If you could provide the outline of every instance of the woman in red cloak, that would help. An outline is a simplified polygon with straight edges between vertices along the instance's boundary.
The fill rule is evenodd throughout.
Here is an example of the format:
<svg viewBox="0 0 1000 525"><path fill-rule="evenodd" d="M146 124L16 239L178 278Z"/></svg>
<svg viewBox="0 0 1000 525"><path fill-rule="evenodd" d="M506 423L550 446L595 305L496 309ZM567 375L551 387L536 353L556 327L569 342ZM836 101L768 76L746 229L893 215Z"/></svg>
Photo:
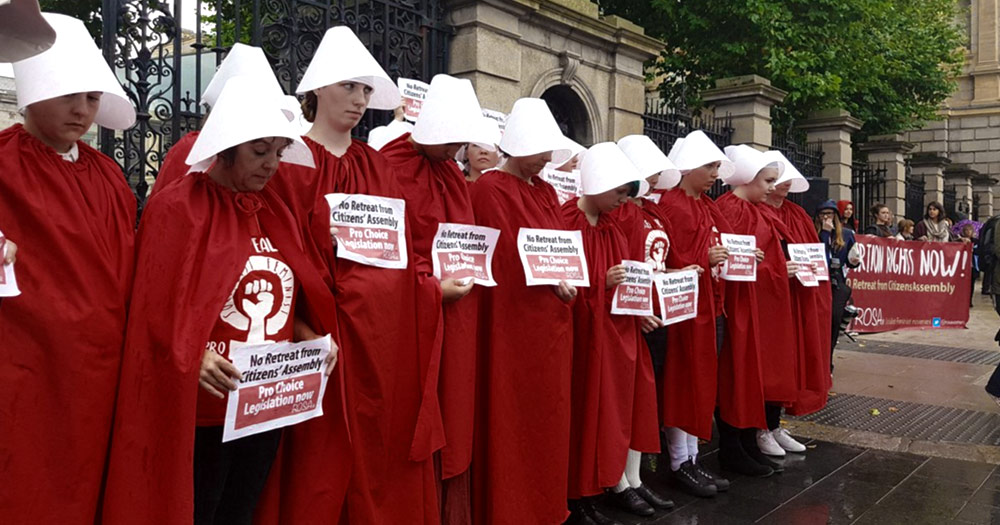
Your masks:
<svg viewBox="0 0 1000 525"><path fill-rule="evenodd" d="M589 274L590 286L582 290L574 306L574 338L569 494L571 500L577 500L578 510L596 523L614 523L596 509L589 499L613 487L611 499L620 507L636 515L651 516L656 510L629 485L625 472L627 459L633 444L638 451L658 452L658 434L654 410L646 410L647 421L633 425L636 407L640 360L649 356L642 347L637 317L629 315L613 315L610 310L616 287L624 281L626 272L621 262L631 257L628 238L614 212L630 197L638 195L643 178L615 143L600 143L586 151L581 165L582 197L570 199L562 207L567 228L581 230ZM640 403L651 404L653 389L649 388Z"/></svg>
<svg viewBox="0 0 1000 525"><path fill-rule="evenodd" d="M0 230L19 245L16 273L21 295L0 302L0 442L0 515L5 523L93 524L99 503L119 373L133 263L136 201L117 163L79 140L96 123L112 129L126 129L134 123L135 111L81 20L62 15L43 15L59 37L48 50L14 64L19 108L26 121L0 132Z"/></svg>
<svg viewBox="0 0 1000 525"><path fill-rule="evenodd" d="M798 394L795 402L785 408L787 412L794 415L805 415L818 411L825 406L829 390L832 385L830 373L830 346L829 327L832 323L830 281L819 281L819 287L805 287L796 279L790 279L790 287L794 324L798 344L797 369ZM784 225L789 235L789 243L820 243L813 220L799 205L785 199L790 192L800 193L808 190L809 183L795 167L780 152L768 152L785 163L785 171L762 206L775 215L778 221ZM806 447L793 439L786 430L780 427L780 414L768 413L768 430L775 442L787 452L805 453Z"/></svg>
<svg viewBox="0 0 1000 525"><path fill-rule="evenodd" d="M282 430L271 430L222 443L227 394L241 379L241 373L231 362L230 351L241 346L278 341L315 339L318 333L336 332L334 299L317 267L318 251L303 239L289 210L266 185L282 161L312 165L311 154L278 106L279 98L262 89L254 77L236 77L229 82L187 159L194 172L174 183L146 208L140 227L136 272L139 278L133 291L126 346L103 510L103 523L132 523L138 515L147 523L228 524L249 524L279 443ZM324 400L324 417L340 422L339 441L342 450L348 447L339 382L335 378ZM337 356L335 347L327 362L328 375ZM346 469L326 474L341 477L346 485ZM347 450L329 451L346 458Z"/></svg>
<svg viewBox="0 0 1000 525"><path fill-rule="evenodd" d="M323 249L324 267L332 274L345 383L353 457L352 475L341 522L354 524L439 523L440 517L432 456L445 442L437 391L442 332L441 321L442 286L432 275L429 262L414 252L410 214L405 211L404 193L394 171L382 155L350 136L368 108L392 109L399 105L399 91L353 32L345 26L328 29L296 91L305 95L303 113L314 125L305 140L316 160L316 169L292 168L276 175L277 186L292 209L307 218L309 233ZM282 523L335 523L339 518L326 508L316 513L313 502L327 499L321 485L292 490L293 476L301 468L337 468L326 462L328 443L289 431L287 438L296 438L294 447L285 446L280 459L283 472L279 491ZM343 222L343 208L360 214L372 227ZM464 291L445 282L444 299L453 300ZM336 234L335 246L329 242L331 232ZM341 202L331 214L331 202ZM387 240L372 243L372 236Z"/></svg>
<svg viewBox="0 0 1000 525"><path fill-rule="evenodd" d="M682 173L681 184L663 194L658 204L671 221L672 246L667 259L667 266L681 268L696 264L705 269L699 280L697 317L672 325L668 331L668 341L663 374L662 423L667 428L672 478L676 484L695 495L709 497L728 488L728 481L709 472L697 462L698 438L710 439L712 434L712 416L717 403L718 357L725 325L724 312L725 283L719 275L719 265L726 260L729 252L721 245L720 232L729 231L728 223L711 200L704 194L721 174L728 176L733 170L732 162L700 131L695 131L675 143L668 157Z"/></svg>
<svg viewBox="0 0 1000 525"><path fill-rule="evenodd" d="M501 230L494 256L494 277L499 286L481 290L476 419L472 468L474 524L561 524L569 515L566 508L570 422L570 374L572 367L572 327L571 304L577 289L564 281L556 286L527 286L516 240L520 228L566 229L554 189L537 176L548 161L565 162L570 153L545 101L526 97L515 102L499 148L508 157L501 169L487 172L470 188L477 224Z"/></svg>
<svg viewBox="0 0 1000 525"><path fill-rule="evenodd" d="M394 169L405 196L413 231L414 251L431 261L433 244L440 222L470 225L475 223L468 183L454 159L458 150L466 143L480 144L482 148L493 148L500 139L498 127L487 128L482 112L470 81L439 74L432 79L429 92L412 135L407 133L385 145L380 151ZM443 510L442 521L447 524L463 525L471 522L471 500L469 466L471 461L474 418L478 296L463 297L473 288L472 282L456 283L454 279L445 279L442 286L456 288L462 294L442 306L444 329L439 390L446 443L440 454L441 497Z"/></svg>
<svg viewBox="0 0 1000 525"><path fill-rule="evenodd" d="M784 245L788 238L783 226L759 206L773 189L774 183L783 172L784 164L747 145L727 146L725 151L737 168L729 183L734 189L718 199L717 203L738 234L754 236L758 250L765 256L758 262L755 282L727 283L727 293L744 295L749 304L739 309L746 316L733 316L737 322L732 328L729 339L733 351L756 349L758 354L758 372L761 379L763 397L767 404L764 412L780 410L782 405L793 402L797 395L796 380L797 348L789 288L789 275L794 275L795 266L786 260ZM757 438L764 427L744 429L741 433L741 445L754 461L779 472L783 470L780 464L766 458L764 454L780 456L775 450L759 447ZM757 314L764 313L777 321L764 325ZM727 304L736 304L739 298L727 295Z"/></svg>

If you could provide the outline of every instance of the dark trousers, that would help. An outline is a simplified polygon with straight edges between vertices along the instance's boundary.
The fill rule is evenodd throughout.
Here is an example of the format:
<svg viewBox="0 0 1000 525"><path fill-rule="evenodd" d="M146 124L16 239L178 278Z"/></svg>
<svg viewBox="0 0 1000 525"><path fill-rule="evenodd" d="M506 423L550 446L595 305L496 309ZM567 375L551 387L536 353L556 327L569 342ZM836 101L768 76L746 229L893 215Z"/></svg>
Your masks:
<svg viewBox="0 0 1000 525"><path fill-rule="evenodd" d="M1000 366L999 364L992 374L985 388L986 391L993 396L1000 397ZM1000 297L993 295L992 298L996 312L1000 315ZM1000 329L994 338L1000 343Z"/></svg>
<svg viewBox="0 0 1000 525"><path fill-rule="evenodd" d="M196 427L194 458L194 481L195 525L251 525L254 511L277 451L281 433L280 429L244 437L227 443L222 443L223 426Z"/></svg>
<svg viewBox="0 0 1000 525"><path fill-rule="evenodd" d="M777 404L765 404L765 413L768 430L775 430L779 428L780 424L780 418L782 411L782 406Z"/></svg>
<svg viewBox="0 0 1000 525"><path fill-rule="evenodd" d="M843 275L838 272L831 272L831 279L832 301L832 322L831 345L831 371L833 367L833 351L837 344L840 332L840 326L843 319L844 309L850 300L852 292L851 288L849 288Z"/></svg>

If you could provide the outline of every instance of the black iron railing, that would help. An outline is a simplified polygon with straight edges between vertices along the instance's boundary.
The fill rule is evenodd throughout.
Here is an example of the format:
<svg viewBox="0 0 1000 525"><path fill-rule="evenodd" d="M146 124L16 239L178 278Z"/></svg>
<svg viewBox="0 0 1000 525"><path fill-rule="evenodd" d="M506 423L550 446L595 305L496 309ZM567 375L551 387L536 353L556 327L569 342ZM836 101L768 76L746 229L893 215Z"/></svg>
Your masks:
<svg viewBox="0 0 1000 525"><path fill-rule="evenodd" d="M884 203L886 194L886 180L887 168L882 164L872 164L859 160L852 163L852 198L855 208L855 214L859 223L859 230L862 231L874 222L871 212L871 207L877 203Z"/></svg>

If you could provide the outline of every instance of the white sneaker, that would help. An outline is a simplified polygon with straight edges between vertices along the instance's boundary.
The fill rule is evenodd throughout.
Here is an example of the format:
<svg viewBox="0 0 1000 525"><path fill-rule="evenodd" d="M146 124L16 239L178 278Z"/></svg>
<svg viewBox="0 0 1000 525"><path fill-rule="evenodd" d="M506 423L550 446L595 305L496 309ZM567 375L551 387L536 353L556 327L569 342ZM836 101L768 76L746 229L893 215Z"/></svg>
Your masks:
<svg viewBox="0 0 1000 525"><path fill-rule="evenodd" d="M779 428L771 432L773 439L780 447L786 451L796 453L802 453L806 451L806 446L800 443L791 437L786 429L782 428Z"/></svg>
<svg viewBox="0 0 1000 525"><path fill-rule="evenodd" d="M762 453L768 456L783 457L786 455L786 451L777 443L772 435L772 433L766 430L758 430L756 435L758 447Z"/></svg>

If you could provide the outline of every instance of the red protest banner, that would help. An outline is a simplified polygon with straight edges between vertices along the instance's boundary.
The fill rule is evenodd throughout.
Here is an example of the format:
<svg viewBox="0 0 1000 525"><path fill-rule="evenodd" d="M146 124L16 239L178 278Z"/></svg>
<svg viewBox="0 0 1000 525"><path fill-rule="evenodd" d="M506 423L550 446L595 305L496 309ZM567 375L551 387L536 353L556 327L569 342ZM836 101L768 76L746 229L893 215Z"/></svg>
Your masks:
<svg viewBox="0 0 1000 525"><path fill-rule="evenodd" d="M861 264L858 268L847 270L848 285L852 287L854 304L860 311L852 326L858 332L880 332L908 328L963 328L968 321L971 278L971 246L963 243L937 243L913 241L903 241L858 234L856 241Z"/></svg>

